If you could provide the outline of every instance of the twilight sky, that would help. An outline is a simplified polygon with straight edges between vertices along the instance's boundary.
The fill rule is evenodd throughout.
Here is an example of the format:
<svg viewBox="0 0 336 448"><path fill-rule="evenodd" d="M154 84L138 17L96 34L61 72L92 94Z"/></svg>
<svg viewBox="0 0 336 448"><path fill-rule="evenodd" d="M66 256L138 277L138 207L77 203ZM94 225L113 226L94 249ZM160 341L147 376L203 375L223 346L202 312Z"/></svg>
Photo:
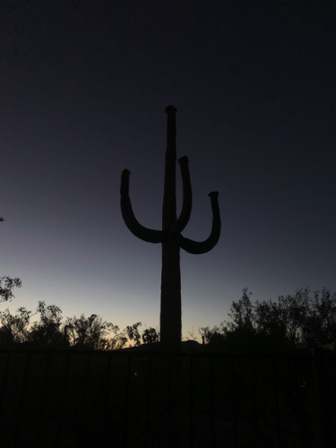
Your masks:
<svg viewBox="0 0 336 448"><path fill-rule="evenodd" d="M210 191L218 189L223 231L218 245L209 253L197 256L181 252L183 335L202 326L218 324L226 318L232 301L240 298L243 287L249 287L255 299L275 299L307 286L316 291L325 286L336 292L336 207L335 200L336 36L335 29L336 11L335 2L219 0L94 0L12 1L1 3L0 54L0 215L6 218L0 229L0 275L20 276L23 284L9 308L13 311L21 305L34 310L39 300L60 306L65 316L96 313L122 327L140 321L149 326L159 326L161 247L135 239L123 223L119 205L120 174L126 166L131 172L130 194L136 216L145 227L161 228L166 121L165 107L170 103L177 108L177 156L189 155L193 193L193 212L183 236L203 241L211 228ZM177 195L181 201L180 183Z"/></svg>

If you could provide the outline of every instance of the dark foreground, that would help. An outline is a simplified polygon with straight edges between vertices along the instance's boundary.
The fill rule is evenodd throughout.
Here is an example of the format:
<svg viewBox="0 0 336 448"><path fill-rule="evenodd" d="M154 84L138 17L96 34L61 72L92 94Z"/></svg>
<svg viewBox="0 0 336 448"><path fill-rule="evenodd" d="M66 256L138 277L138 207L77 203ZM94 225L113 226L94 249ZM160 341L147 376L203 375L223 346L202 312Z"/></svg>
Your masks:
<svg viewBox="0 0 336 448"><path fill-rule="evenodd" d="M199 353L166 356L161 353L123 351L117 352L96 352L29 350L1 350L0 355L0 435L2 448L45 447L65 448L100 447L154 447L206 448L211 447L252 447L323 448L335 446L336 406L336 358L327 355L245 356Z"/></svg>

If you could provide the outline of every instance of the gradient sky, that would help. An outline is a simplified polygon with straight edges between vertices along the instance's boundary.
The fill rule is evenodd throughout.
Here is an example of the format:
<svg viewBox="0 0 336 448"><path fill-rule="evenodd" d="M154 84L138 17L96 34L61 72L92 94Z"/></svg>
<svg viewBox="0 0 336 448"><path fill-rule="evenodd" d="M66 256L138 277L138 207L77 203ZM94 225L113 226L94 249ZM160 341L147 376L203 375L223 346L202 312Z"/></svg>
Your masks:
<svg viewBox="0 0 336 448"><path fill-rule="evenodd" d="M336 115L335 2L280 1L119 0L11 1L1 3L0 59L0 171L0 215L6 218L0 229L0 275L20 276L23 284L9 308L14 310L20 306L35 309L39 300L58 305L66 316L96 313L122 327L140 321L149 326L159 326L159 306L161 247L137 240L123 224L119 204L120 174L126 166L131 172L130 192L135 214L143 225L159 229L161 221L167 104L177 107L177 156L189 155L193 193L192 217L183 235L198 240L207 238L212 223L208 192L218 189L223 231L218 245L208 254L196 256L181 252L183 332L197 331L200 326L215 325L226 319L232 300L238 300L244 287L253 292L253 298L274 300L308 285L313 291L326 287L336 292L335 119ZM179 183L178 202L182 197Z"/></svg>

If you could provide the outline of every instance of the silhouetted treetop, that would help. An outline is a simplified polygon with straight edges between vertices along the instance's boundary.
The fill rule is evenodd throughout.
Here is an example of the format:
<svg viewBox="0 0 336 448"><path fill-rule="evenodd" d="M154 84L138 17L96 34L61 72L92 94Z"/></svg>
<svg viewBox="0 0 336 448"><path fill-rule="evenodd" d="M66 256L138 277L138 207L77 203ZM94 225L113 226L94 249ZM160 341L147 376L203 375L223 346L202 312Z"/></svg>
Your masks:
<svg viewBox="0 0 336 448"><path fill-rule="evenodd" d="M19 288L23 285L22 284L21 280L18 278L12 278L8 276L2 276L4 277L0 277L0 302L5 301L10 301L13 297L14 299L13 290L15 287Z"/></svg>
<svg viewBox="0 0 336 448"><path fill-rule="evenodd" d="M250 293L245 288L240 300L232 303L229 315L230 320L223 323L211 329L207 327L200 328L200 332L210 346L223 350L243 352L255 351L259 352L272 351L286 351L300 348L305 349L313 347L336 350L336 293L331 293L329 289L324 288L311 294L309 288L297 290L294 295L280 296L276 302L272 301L252 302Z"/></svg>

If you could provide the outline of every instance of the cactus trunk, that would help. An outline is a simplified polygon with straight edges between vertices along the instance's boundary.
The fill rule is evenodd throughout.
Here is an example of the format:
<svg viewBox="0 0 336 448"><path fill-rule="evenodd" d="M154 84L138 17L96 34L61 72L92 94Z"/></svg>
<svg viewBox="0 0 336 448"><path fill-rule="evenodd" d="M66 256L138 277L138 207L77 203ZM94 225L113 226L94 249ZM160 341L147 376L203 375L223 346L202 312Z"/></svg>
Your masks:
<svg viewBox="0 0 336 448"><path fill-rule="evenodd" d="M177 350L181 341L182 322L181 299L181 286L180 263L180 247L178 242L172 238L168 241L162 243L162 259L161 282L161 300L160 323L160 340L165 347Z"/></svg>
<svg viewBox="0 0 336 448"><path fill-rule="evenodd" d="M213 218L210 236L205 241L199 242L193 241L180 235L190 219L192 203L192 195L187 157L185 156L179 159L183 188L183 200L182 209L178 218L176 211L176 109L170 105L166 109L167 117L167 144L165 162L164 195L162 213L162 230L154 230L146 228L139 223L134 215L129 196L129 178L130 172L126 169L122 172L121 185L121 205L122 215L126 225L133 234L146 242L161 243L162 250L161 292L160 337L161 345L166 350L176 351L180 349L182 326L180 256L180 247L191 254L201 254L209 251L218 243L221 227L217 192L210 192L211 205Z"/></svg>
<svg viewBox="0 0 336 448"><path fill-rule="evenodd" d="M180 345L182 328L181 317L181 287L180 264L180 247L177 235L170 233L168 239L162 242L161 298L160 317L160 336L162 344L171 348L176 348ZM173 106L166 107L167 119L167 142L165 162L164 196L163 201L162 224L162 230L168 232L175 224L177 219L176 212L176 110Z"/></svg>

